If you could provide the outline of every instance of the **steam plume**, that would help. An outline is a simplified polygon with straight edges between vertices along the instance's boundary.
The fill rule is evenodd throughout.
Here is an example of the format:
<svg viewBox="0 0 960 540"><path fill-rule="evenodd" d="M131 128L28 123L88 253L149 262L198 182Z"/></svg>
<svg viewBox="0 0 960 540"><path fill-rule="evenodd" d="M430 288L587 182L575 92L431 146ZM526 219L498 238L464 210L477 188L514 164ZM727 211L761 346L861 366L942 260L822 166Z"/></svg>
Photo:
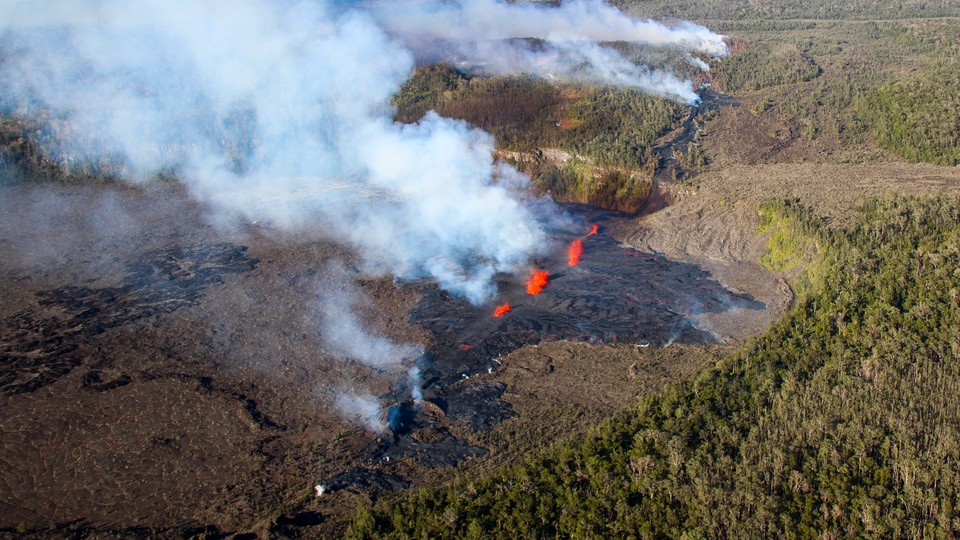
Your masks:
<svg viewBox="0 0 960 540"><path fill-rule="evenodd" d="M134 3L117 0L49 0L17 4L2 20L4 60L0 73L0 104L7 113L53 117L50 152L67 164L109 162L131 180L147 179L160 172L176 172L197 197L229 213L287 228L322 227L362 251L370 268L402 277L433 277L450 291L479 303L492 293L490 276L523 263L543 244L543 232L531 213L505 189L493 183L492 137L463 123L431 115L415 126L392 123L389 100L413 69L413 59L406 49L386 35L366 13L338 10L322 2L145 0ZM459 263L464 271L452 273L436 257Z"/></svg>
<svg viewBox="0 0 960 540"><path fill-rule="evenodd" d="M356 275L351 275L342 265L328 264L323 272L323 278L319 284L319 299L317 310L320 316L320 334L329 352L343 359L358 362L394 380L398 391L409 394L415 400L423 400L420 366L416 364L425 352L421 345L409 343L397 343L367 328L359 319L359 313L372 311L372 306L355 283ZM382 409L378 400L370 395L359 395L353 391L342 391L337 398L334 405L349 419L366 426L373 432L380 433L387 425L383 419ZM406 369L405 377L400 374Z"/></svg>
<svg viewBox="0 0 960 540"><path fill-rule="evenodd" d="M160 173L176 174L195 197L216 210L218 222L240 218L267 222L275 227L333 234L362 254L365 271L407 278L431 277L446 289L477 304L491 298L495 273L516 270L548 246L542 224L554 218L518 200L527 178L505 164L492 164L493 137L464 123L429 114L417 125L394 124L390 99L414 69L414 50L441 40L457 44L457 55L498 72L526 71L536 74L627 85L690 103L697 99L690 83L667 73L632 64L597 40L624 40L714 55L726 52L721 37L690 22L667 26L649 21L634 21L596 0L580 0L555 8L480 0L446 3L346 5L326 0L8 0L0 12L0 111L47 120L42 139L45 151L66 166L101 165L132 182L145 181ZM407 365L422 352L417 346L393 343L364 329L349 300L322 322L324 339L334 353L377 369ZM341 395L336 405L377 432L384 427L375 398L347 392ZM420 395L418 367L412 366L406 378L414 396ZM540 44L503 38L541 38Z"/></svg>
<svg viewBox="0 0 960 540"><path fill-rule="evenodd" d="M177 173L197 197L233 214L283 227L322 226L363 252L370 268L402 277L432 277L447 289L478 304L493 294L490 278L497 272L516 269L545 245L543 231L529 209L493 180L492 137L463 123L430 115L415 126L392 123L389 100L414 67L410 47L438 39L459 40L471 60L489 62L501 71L520 70L629 85L689 102L697 99L689 84L671 75L632 64L594 40L627 40L719 55L726 51L720 36L690 22L669 26L650 21L635 21L597 0L577 0L556 8L491 0L347 5L317 1L245 0L140 0L37 0L9 2L0 19L4 57L0 72L0 106L5 112L51 118L48 151L66 164L107 163L129 180L147 179L160 172ZM497 40L510 37L543 38L546 48ZM525 178L501 164L510 179Z"/></svg>
<svg viewBox="0 0 960 540"><path fill-rule="evenodd" d="M369 367L382 370L405 363L409 364L425 353L423 347L415 344L398 344L387 338L370 332L358 319L358 303L364 299L361 292L354 287L350 278L333 267L328 267L326 284L322 287L320 309L321 319L321 334L330 351L342 358L357 361Z"/></svg>
<svg viewBox="0 0 960 540"><path fill-rule="evenodd" d="M388 426L383 417L383 413L376 398L366 393L362 394L357 394L347 391L338 393L335 402L335 406L346 418L363 426L371 432L379 434L384 432Z"/></svg>
<svg viewBox="0 0 960 540"><path fill-rule="evenodd" d="M681 80L669 73L633 64L611 49L599 46L598 42L620 41L685 51L687 61L703 70L709 69L708 64L688 53L697 52L716 57L728 53L723 37L702 26L684 21L669 26L655 21L631 19L615 8L598 0L573 0L554 7L540 2L508 3L502 0L460 0L451 1L426 0L418 2L374 2L367 8L388 32L401 38L413 49L428 56L431 49L441 48L448 55L452 49L459 60L481 65L496 73L526 72L543 76L635 87L650 93L689 103L699 100L690 82ZM515 38L536 39L536 44Z"/></svg>

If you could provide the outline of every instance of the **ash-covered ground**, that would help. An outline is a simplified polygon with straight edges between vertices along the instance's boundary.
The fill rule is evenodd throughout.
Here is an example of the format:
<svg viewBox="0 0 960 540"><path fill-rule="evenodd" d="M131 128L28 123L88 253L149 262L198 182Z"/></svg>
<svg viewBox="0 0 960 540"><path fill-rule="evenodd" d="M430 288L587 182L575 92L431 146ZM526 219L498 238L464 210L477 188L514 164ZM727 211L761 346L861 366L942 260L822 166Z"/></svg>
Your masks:
<svg viewBox="0 0 960 540"><path fill-rule="evenodd" d="M570 226L550 232L555 251L533 263L550 274L549 284L536 297L526 294L526 274L498 276L498 296L489 305L473 306L426 282L396 283L389 278L358 277L359 287L373 302L358 309L364 325L393 341L421 344L420 370L423 399L414 400L403 378L346 360L327 347L318 318L325 272L332 260L349 268L354 256L331 239L278 233L258 224L212 226L204 208L190 201L174 186L152 188L22 186L1 188L0 329L0 531L51 534L291 533L351 515L358 499L425 484L489 455L482 435L529 409L523 401L549 395L559 410L594 392L616 395L605 408L634 398L652 351L670 344L712 343L729 338L705 322L728 313L759 319L772 316L765 308L770 300L727 288L698 266L627 248L606 234L607 227L625 217L585 207L569 206ZM364 391L375 396L391 429L373 434L335 406L339 395ZM527 352L563 340L598 344L594 347ZM567 246L579 237L584 250L578 266L568 266ZM494 319L495 306L510 302L511 311ZM328 490L322 501L313 495L318 482ZM589 375L571 375L573 369L588 369ZM585 236L595 222L599 234Z"/></svg>
<svg viewBox="0 0 960 540"><path fill-rule="evenodd" d="M538 295L527 294L525 276L500 276L495 303L475 307L429 284L419 288L423 297L411 313L412 320L433 335L434 341L429 351L428 382L442 387L457 379L497 369L497 358L523 346L558 340L581 341L591 343L628 343L643 347L661 347L675 343L718 343L728 339L700 321L701 316L735 310L763 311L766 305L745 292L728 289L709 273L694 264L672 261L660 254L641 252L626 246L605 234L605 223L626 217L580 205L567 205L563 208L572 216L572 224L564 230L554 230L550 236L556 247L552 255L535 261L535 268L548 272L549 282ZM582 251L578 264L571 266L568 254L570 243L581 241ZM499 317L493 317L497 305L509 303L510 311ZM598 225L598 234L589 234L593 223Z"/></svg>

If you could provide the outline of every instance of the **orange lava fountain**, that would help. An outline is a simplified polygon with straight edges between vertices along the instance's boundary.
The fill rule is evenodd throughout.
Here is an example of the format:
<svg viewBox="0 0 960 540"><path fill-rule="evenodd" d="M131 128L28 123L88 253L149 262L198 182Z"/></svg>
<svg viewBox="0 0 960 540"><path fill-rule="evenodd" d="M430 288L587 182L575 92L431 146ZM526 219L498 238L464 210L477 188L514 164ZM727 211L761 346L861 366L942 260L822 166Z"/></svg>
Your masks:
<svg viewBox="0 0 960 540"><path fill-rule="evenodd" d="M511 311L511 307L509 303L506 303L497 307L494 312L493 317L495 318L499 318Z"/></svg>
<svg viewBox="0 0 960 540"><path fill-rule="evenodd" d="M582 240L578 239L572 242L569 248L568 253L569 260L568 263L570 267L576 266L580 262L580 258L583 253L583 244Z"/></svg>
<svg viewBox="0 0 960 540"><path fill-rule="evenodd" d="M538 295L548 283L548 272L543 270L537 270L535 269L531 275L527 283L527 293L531 295Z"/></svg>

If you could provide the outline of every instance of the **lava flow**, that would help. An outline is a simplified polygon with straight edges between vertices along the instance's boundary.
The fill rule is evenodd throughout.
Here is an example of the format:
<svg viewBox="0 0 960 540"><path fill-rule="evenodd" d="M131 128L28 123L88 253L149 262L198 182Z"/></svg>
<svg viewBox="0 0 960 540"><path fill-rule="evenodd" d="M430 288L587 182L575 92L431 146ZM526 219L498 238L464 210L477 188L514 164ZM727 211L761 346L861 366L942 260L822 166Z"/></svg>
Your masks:
<svg viewBox="0 0 960 540"><path fill-rule="evenodd" d="M590 236L597 235L599 230L599 224L594 223L596 224L593 224L591 230L586 236Z"/></svg>
<svg viewBox="0 0 960 540"><path fill-rule="evenodd" d="M527 283L527 293L531 295L538 295L548 283L548 272L544 270L534 270Z"/></svg>
<svg viewBox="0 0 960 540"><path fill-rule="evenodd" d="M583 252L583 243L581 239L577 239L572 242L569 248L568 253L568 259L569 257L568 265L572 267L578 265Z"/></svg>
<svg viewBox="0 0 960 540"><path fill-rule="evenodd" d="M506 303L497 307L494 312L493 317L498 319L510 311L511 311L511 307L509 303Z"/></svg>

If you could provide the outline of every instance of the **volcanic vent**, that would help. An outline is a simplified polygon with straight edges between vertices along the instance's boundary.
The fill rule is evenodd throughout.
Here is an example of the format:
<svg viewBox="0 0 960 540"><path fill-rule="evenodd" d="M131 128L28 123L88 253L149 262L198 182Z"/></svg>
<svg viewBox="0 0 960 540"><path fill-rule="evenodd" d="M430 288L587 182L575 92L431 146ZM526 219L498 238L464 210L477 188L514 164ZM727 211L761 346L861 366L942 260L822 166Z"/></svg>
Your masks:
<svg viewBox="0 0 960 540"><path fill-rule="evenodd" d="M474 306L430 284L419 283L423 297L412 313L412 319L434 336L434 342L428 351L425 386L435 385L442 387L462 378L497 369L497 358L523 346L559 340L611 343L633 343L642 347L668 345L676 341L686 343L716 343L721 339L697 322L700 315L734 309L761 310L766 307L747 294L727 289L707 272L692 264L672 261L657 253L645 253L626 247L603 233L603 222L617 216L578 206L568 206L566 210L587 224L579 230L553 230L550 235L557 245L556 253L537 261L526 281L513 276L501 275L497 282L499 293L492 305Z"/></svg>
<svg viewBox="0 0 960 540"><path fill-rule="evenodd" d="M715 343L723 339L713 333L699 316L729 310L763 310L767 306L745 293L730 290L696 265L669 260L661 254L641 252L624 246L604 233L604 225L624 216L578 205L567 205L565 209L577 224L549 231L553 252L534 262L526 274L497 276L498 295L485 305L472 305L428 281L407 282L403 287L417 289L422 297L410 313L412 321L433 336L416 365L422 378L414 400L406 383L397 386L393 395L381 396L381 401L393 402L383 418L390 427L370 449L370 458L385 465L399 458L412 458L427 467L451 465L464 458L482 455L487 452L454 435L453 424L474 431L486 431L516 413L502 398L506 385L478 375L497 372L504 357L520 347L561 340L597 343L627 343L642 347L660 347L675 343Z"/></svg>

